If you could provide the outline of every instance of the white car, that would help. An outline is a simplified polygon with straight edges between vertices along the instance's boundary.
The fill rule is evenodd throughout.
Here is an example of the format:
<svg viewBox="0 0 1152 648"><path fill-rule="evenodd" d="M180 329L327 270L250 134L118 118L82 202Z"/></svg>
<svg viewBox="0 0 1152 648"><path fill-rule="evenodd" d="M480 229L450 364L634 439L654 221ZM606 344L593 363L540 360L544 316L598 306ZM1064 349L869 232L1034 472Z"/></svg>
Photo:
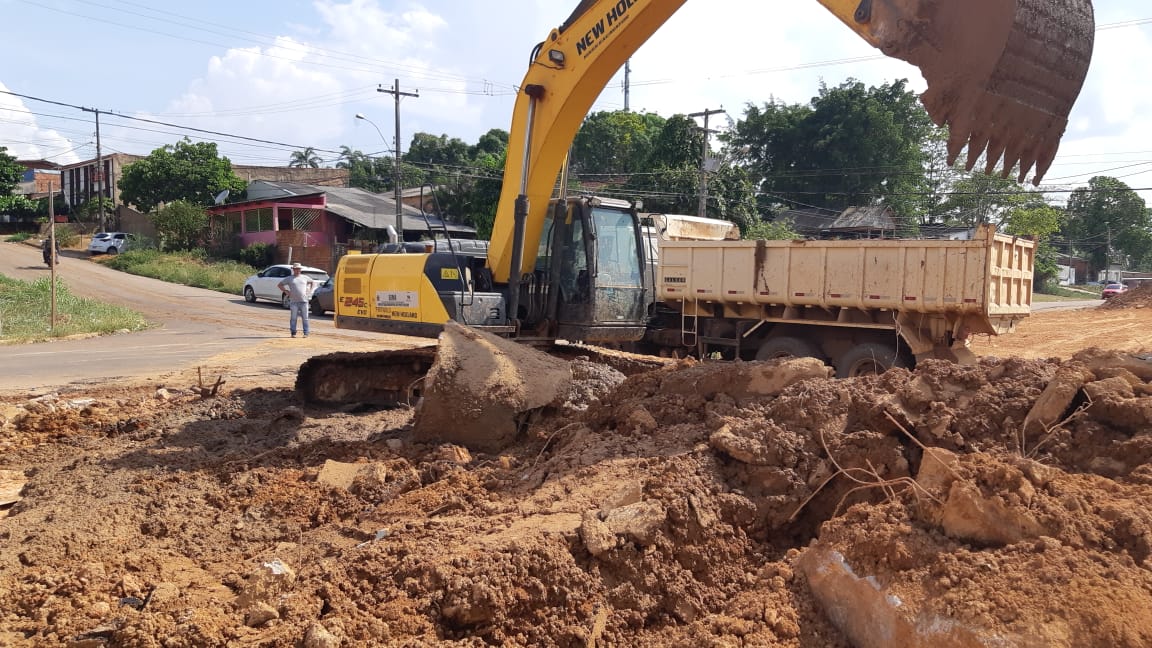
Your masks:
<svg viewBox="0 0 1152 648"><path fill-rule="evenodd" d="M93 255L103 253L114 255L124 251L129 247L131 241L135 239L134 235L122 232L102 232L94 235L88 247L89 253Z"/></svg>
<svg viewBox="0 0 1152 648"><path fill-rule="evenodd" d="M243 293L245 300L250 303L263 299L281 304L285 308L289 307L288 297L284 295L278 286L279 282L284 279L292 276L291 264L276 264L268 267L247 279L244 286ZM329 277L327 272L318 268L304 266L300 273L315 280L318 286L326 281Z"/></svg>

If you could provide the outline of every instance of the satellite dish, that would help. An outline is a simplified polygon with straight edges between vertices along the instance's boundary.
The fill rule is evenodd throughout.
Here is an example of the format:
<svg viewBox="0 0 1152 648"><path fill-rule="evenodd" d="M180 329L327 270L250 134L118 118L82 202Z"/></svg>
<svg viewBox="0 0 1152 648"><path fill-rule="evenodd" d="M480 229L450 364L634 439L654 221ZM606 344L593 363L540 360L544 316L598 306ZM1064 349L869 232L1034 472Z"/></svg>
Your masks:
<svg viewBox="0 0 1152 648"><path fill-rule="evenodd" d="M226 200L230 193L230 190L225 189L215 196L214 201L214 205L220 205Z"/></svg>

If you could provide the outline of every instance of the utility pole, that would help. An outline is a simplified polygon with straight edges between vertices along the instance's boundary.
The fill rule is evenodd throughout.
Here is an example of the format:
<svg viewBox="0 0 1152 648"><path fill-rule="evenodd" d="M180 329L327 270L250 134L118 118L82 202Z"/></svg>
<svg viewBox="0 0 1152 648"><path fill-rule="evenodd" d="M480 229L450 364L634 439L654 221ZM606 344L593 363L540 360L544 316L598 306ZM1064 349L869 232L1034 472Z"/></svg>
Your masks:
<svg viewBox="0 0 1152 648"><path fill-rule="evenodd" d="M708 129L709 116L716 114L722 114L727 112L723 109L707 109L701 112L689 114L688 117L703 117L703 131L704 135L703 140L703 152L700 173L700 182L698 215L701 217L706 217L707 193L707 180L709 157L709 138L712 131Z"/></svg>
<svg viewBox="0 0 1152 648"><path fill-rule="evenodd" d="M630 59L626 59L624 71L625 72L624 81L624 112L630 112L630 74L631 70L630 65Z"/></svg>
<svg viewBox="0 0 1152 648"><path fill-rule="evenodd" d="M49 240L48 255L50 271L50 326L51 330L55 330L57 320L56 277L56 266L58 262L56 250L55 222L54 207L54 191L51 181L48 182L48 206L50 227L49 228Z"/></svg>
<svg viewBox="0 0 1152 648"><path fill-rule="evenodd" d="M97 181L101 183L100 188L97 194L99 221L101 231L106 231L106 223L103 203L104 171L102 159L99 116L101 112L97 109L81 108L83 111L95 113L96 138L97 160L96 171L89 180L94 186Z"/></svg>
<svg viewBox="0 0 1152 648"><path fill-rule="evenodd" d="M413 97L419 97L418 91L414 93L402 92L399 85L399 80L395 78L393 88L378 87L379 92L391 94L395 97L395 181L396 229L402 243L403 239L403 230L401 188L402 179L401 170L401 142L400 119L400 101L402 96Z"/></svg>

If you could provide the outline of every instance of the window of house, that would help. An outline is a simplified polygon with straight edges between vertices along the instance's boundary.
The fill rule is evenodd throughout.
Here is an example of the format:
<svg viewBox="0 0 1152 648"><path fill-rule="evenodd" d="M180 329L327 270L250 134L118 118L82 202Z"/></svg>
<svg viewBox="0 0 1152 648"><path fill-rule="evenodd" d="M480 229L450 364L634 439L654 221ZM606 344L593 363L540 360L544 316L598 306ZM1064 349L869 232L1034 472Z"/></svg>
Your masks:
<svg viewBox="0 0 1152 648"><path fill-rule="evenodd" d="M320 217L323 210L313 209L291 209L291 228L296 230L307 231L318 231L320 228Z"/></svg>
<svg viewBox="0 0 1152 648"><path fill-rule="evenodd" d="M243 216L243 212L239 211L232 211L222 214L218 220L219 226L223 233L234 234L239 234L241 231L241 223Z"/></svg>
<svg viewBox="0 0 1152 648"><path fill-rule="evenodd" d="M244 210L245 231L249 233L268 231L274 230L273 221L273 208L261 208L263 209Z"/></svg>

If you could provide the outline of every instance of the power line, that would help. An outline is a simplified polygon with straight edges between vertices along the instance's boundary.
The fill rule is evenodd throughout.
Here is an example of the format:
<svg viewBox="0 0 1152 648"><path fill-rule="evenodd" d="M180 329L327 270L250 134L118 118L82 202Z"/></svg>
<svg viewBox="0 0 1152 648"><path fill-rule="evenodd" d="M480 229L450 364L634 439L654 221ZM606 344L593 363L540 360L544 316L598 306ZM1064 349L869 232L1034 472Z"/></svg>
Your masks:
<svg viewBox="0 0 1152 648"><path fill-rule="evenodd" d="M192 127L118 113L113 111L98 110L66 103L0 89L0 93L6 94L44 103L86 111L90 111L125 119L180 129L186 131L201 133L264 144L269 144L296 149L312 148L316 151L320 151L328 153L341 153L336 151L251 137Z"/></svg>

